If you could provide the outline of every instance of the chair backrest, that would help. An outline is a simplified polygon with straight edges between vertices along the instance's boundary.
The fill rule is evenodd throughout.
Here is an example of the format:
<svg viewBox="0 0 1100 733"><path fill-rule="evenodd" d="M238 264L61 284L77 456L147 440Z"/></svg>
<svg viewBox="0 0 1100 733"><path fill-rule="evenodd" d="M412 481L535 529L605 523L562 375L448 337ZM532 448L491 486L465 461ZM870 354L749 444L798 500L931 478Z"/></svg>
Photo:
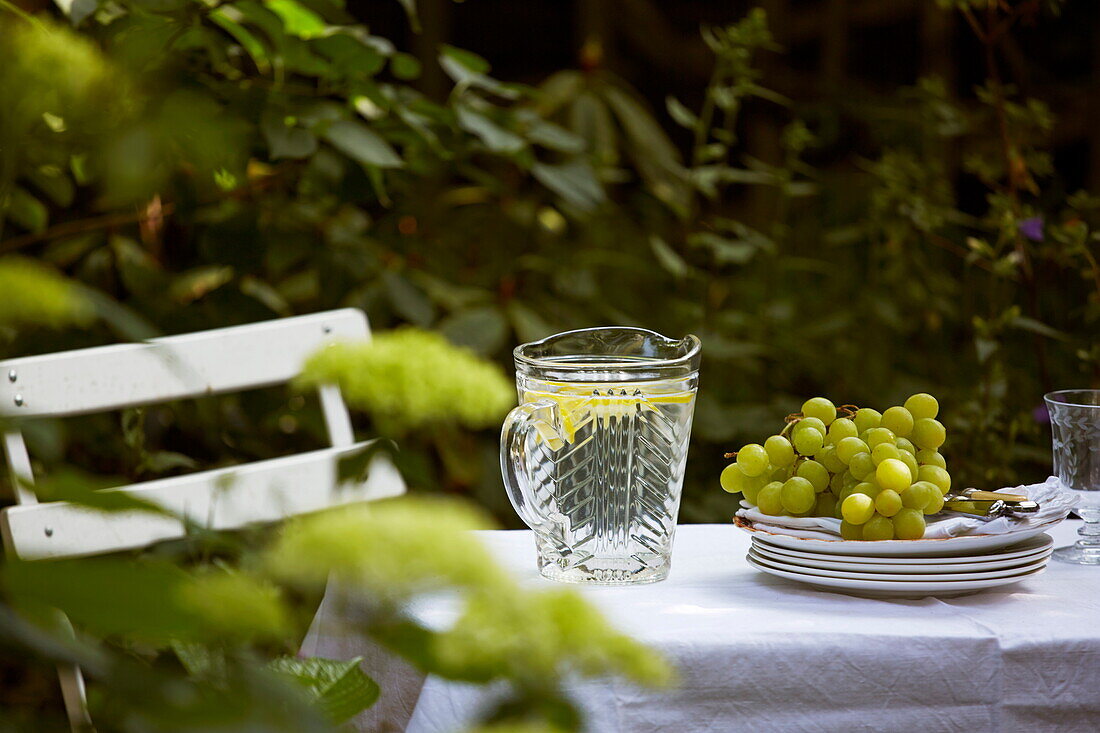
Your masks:
<svg viewBox="0 0 1100 733"><path fill-rule="evenodd" d="M376 457L364 482L339 480L338 459L362 449L365 443L355 443L348 414L338 387L329 384L318 389L332 448L111 489L127 493L166 508L174 517L134 511L107 513L66 502L39 503L33 489L33 472L21 431L8 427L2 442L19 504L0 511L0 529L7 552L25 559L71 557L140 548L159 541L184 537L190 523L213 529L234 529L347 503L403 494L403 480L388 460ZM294 379L309 355L331 341L370 338L366 315L353 308L146 341L0 361L0 414L21 419L72 416L276 385Z"/></svg>

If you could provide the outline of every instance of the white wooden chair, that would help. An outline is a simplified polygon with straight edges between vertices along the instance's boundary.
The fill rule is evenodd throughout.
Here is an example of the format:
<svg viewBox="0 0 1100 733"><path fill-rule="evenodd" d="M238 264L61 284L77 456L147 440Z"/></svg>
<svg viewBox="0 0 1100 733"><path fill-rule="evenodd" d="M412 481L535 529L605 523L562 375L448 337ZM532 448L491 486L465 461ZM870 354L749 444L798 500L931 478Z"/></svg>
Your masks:
<svg viewBox="0 0 1100 733"><path fill-rule="evenodd" d="M399 473L385 458L374 458L365 482L338 480L338 459L361 449L366 443L355 443L347 409L337 386L328 384L318 390L332 448L110 489L121 491L168 509L172 518L144 512L106 513L64 502L37 502L30 459L20 430L9 427L3 435L3 446L18 503L0 511L0 528L6 553L24 559L75 557L141 548L160 541L185 537L189 524L220 531L275 521L337 505L400 495L405 487ZM369 338L366 316L357 309L345 309L159 339L0 361L0 414L21 419L71 416L277 385L297 376L307 356L331 341ZM80 668L59 668L66 709L74 731L90 726Z"/></svg>

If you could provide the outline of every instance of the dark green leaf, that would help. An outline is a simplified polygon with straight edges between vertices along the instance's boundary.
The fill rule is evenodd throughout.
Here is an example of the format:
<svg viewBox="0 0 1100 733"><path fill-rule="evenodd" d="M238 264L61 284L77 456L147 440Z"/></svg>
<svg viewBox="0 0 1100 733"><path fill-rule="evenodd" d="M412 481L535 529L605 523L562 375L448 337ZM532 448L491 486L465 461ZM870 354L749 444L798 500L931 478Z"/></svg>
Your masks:
<svg viewBox="0 0 1100 733"><path fill-rule="evenodd" d="M1018 316L1011 321L1012 325L1019 329L1026 330L1056 340L1067 341L1070 337L1063 332L1053 328L1035 319L1025 316Z"/></svg>
<svg viewBox="0 0 1100 733"><path fill-rule="evenodd" d="M666 107L670 115L675 122L685 128L692 129L697 125L699 121L696 115L674 97L670 95L666 99Z"/></svg>
<svg viewBox="0 0 1100 733"><path fill-rule="evenodd" d="M539 163L534 164L531 169L532 173L538 181L560 196L566 201L581 210L590 210L605 201L605 194L590 165L581 158L576 158L562 165L554 165Z"/></svg>
<svg viewBox="0 0 1100 733"><path fill-rule="evenodd" d="M521 341L530 342L544 338L555 333L556 329L548 323L536 311L517 300L513 300L508 303L506 309L514 330Z"/></svg>
<svg viewBox="0 0 1100 733"><path fill-rule="evenodd" d="M534 120L525 133L528 140L548 148L568 153L582 153L585 149L585 140L557 125L541 120Z"/></svg>
<svg viewBox="0 0 1100 733"><path fill-rule="evenodd" d="M42 166L28 173L27 178L36 188L44 193L58 206L67 207L71 205L75 191L74 183L65 172L55 166Z"/></svg>
<svg viewBox="0 0 1100 733"><path fill-rule="evenodd" d="M459 312L447 318L439 325L440 331L455 344L469 348L478 353L485 355L490 355L496 352L504 345L508 331L508 325L503 315L497 307L486 306Z"/></svg>
<svg viewBox="0 0 1100 733"><path fill-rule="evenodd" d="M655 234L650 236L650 246L658 262L664 269L675 277L680 278L685 276L691 269L681 256L660 237Z"/></svg>
<svg viewBox="0 0 1100 733"><path fill-rule="evenodd" d="M465 106L459 106L456 111L459 126L477 136L490 150L507 153L514 153L526 146L524 140L517 135L501 127L487 117Z"/></svg>
<svg viewBox="0 0 1100 733"><path fill-rule="evenodd" d="M241 45L253 60L257 70L265 74L270 71L270 66L264 46L256 36L242 25L244 18L243 14L237 9L228 5L223 5L209 14L209 19L224 30Z"/></svg>
<svg viewBox="0 0 1100 733"><path fill-rule="evenodd" d="M392 452L394 446L392 442L384 439L375 439L356 451L342 455L338 461L338 481L341 483L349 481L361 483L368 478L370 468L374 460L379 454Z"/></svg>
<svg viewBox="0 0 1100 733"><path fill-rule="evenodd" d="M355 120L338 120L328 125L323 134L325 139L342 152L363 164L385 168L403 167L404 163L393 148L380 136L364 124Z"/></svg>
<svg viewBox="0 0 1100 733"><path fill-rule="evenodd" d="M0 213L13 222L33 233L41 233L46 228L48 221L48 212L46 206L24 189L17 186L12 190L8 203L0 202Z"/></svg>
<svg viewBox="0 0 1100 733"><path fill-rule="evenodd" d="M391 304L397 313L412 323L424 327L428 326L434 318L434 310L430 300L424 293L401 274L391 271L386 271L383 275L383 283Z"/></svg>
<svg viewBox="0 0 1100 733"><path fill-rule="evenodd" d="M734 240L709 232L700 232L690 236L688 241L691 245L708 249L712 254L717 262L721 264L743 264L751 260L759 249L752 244L741 240Z"/></svg>
<svg viewBox="0 0 1100 733"><path fill-rule="evenodd" d="M265 0L266 6L282 19L286 32L291 35L301 38L307 39L322 35L325 31L327 26L323 18L312 11L304 7L294 0Z"/></svg>
<svg viewBox="0 0 1100 733"><path fill-rule="evenodd" d="M313 154L317 148L317 140L313 133L308 130L289 124L286 117L275 110L268 110L261 116L261 129L269 148L271 159L288 158L305 158Z"/></svg>
<svg viewBox="0 0 1100 733"><path fill-rule="evenodd" d="M82 296L91 302L96 311L98 317L108 324L116 334L125 340L132 341L139 341L156 337L163 334L141 315L134 310L119 303L105 294L97 290L85 287L82 291Z"/></svg>
<svg viewBox="0 0 1100 733"><path fill-rule="evenodd" d="M310 42L312 46L329 59L345 74L351 76L372 76L381 70L385 63L385 55L364 39L345 33L334 33L330 35L314 39Z"/></svg>
<svg viewBox="0 0 1100 733"><path fill-rule="evenodd" d="M690 191L686 184L686 175L678 152L660 126L640 102L627 92L609 85L604 92L604 96L623 128L629 141L632 160L653 195L670 206L681 215L686 215L690 200Z"/></svg>
<svg viewBox="0 0 1100 733"><path fill-rule="evenodd" d="M421 65L419 61L416 57L406 53L395 53L391 59L391 69L393 73L398 79L407 80L413 80L419 77L421 73Z"/></svg>
<svg viewBox="0 0 1100 733"><path fill-rule="evenodd" d="M477 74L485 74L489 72L490 68L489 62L482 57L472 52L446 44L441 45L441 52L443 57L454 61L468 71Z"/></svg>
<svg viewBox="0 0 1100 733"><path fill-rule="evenodd" d="M417 0L397 0L405 10L411 28L414 33L421 33L421 28L417 10Z"/></svg>
<svg viewBox="0 0 1100 733"><path fill-rule="evenodd" d="M487 75L489 65L479 56L444 44L439 59L440 66L452 79L460 89L466 87L476 87L508 99L513 99L519 96L516 86L503 84Z"/></svg>

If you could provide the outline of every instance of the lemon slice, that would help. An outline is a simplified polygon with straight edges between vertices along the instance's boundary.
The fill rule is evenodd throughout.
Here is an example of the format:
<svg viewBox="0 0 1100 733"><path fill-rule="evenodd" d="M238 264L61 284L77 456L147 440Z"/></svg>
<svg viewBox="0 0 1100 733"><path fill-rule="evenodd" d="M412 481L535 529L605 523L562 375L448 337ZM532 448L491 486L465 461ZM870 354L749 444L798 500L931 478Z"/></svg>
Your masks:
<svg viewBox="0 0 1100 733"><path fill-rule="evenodd" d="M658 412L657 404L689 404L694 397L693 393L678 389L665 391L649 389L643 390L630 385L583 385L558 383L549 386L559 386L562 390L555 392L527 391L523 392L523 402L548 401L558 404L561 420L561 436L556 435L554 428L544 422L536 424L537 442L545 441L552 450L557 450L565 444L573 444L578 430L594 419L599 426L609 427L615 419L622 420L640 409Z"/></svg>

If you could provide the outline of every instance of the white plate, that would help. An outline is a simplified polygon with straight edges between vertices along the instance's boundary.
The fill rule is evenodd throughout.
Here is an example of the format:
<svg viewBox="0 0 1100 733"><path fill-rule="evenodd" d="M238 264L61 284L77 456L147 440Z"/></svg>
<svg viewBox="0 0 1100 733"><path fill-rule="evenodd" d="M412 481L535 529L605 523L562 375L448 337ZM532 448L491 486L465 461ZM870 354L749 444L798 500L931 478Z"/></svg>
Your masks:
<svg viewBox="0 0 1100 733"><path fill-rule="evenodd" d="M915 572L967 572L1016 566L1041 557L1048 557L1053 550L1053 540L1045 533L1010 547L984 554L956 557L866 557L854 555L833 555L795 550L776 546L757 537L752 537L752 546L763 554L803 564L840 570L863 570L904 573Z"/></svg>
<svg viewBox="0 0 1100 733"><path fill-rule="evenodd" d="M995 556L981 561L942 563L935 562L938 558L926 558L927 563L898 563L878 562L873 558L866 561L854 556L839 556L825 560L816 559L779 551L761 542L753 542L752 549L758 555L783 563L835 571L875 573L916 574L964 574L1016 568L1051 557L1053 547L1049 546L1024 556L1000 559Z"/></svg>
<svg viewBox="0 0 1100 733"><path fill-rule="evenodd" d="M832 555L858 555L864 557L915 557L970 556L985 553L1021 542L1044 532L1063 520L1058 519L1035 526L1030 526L1018 531L994 535L966 535L958 537L934 539L869 541L835 540L810 539L775 533L757 529L741 517L735 517L735 525L772 545L796 550L817 552Z"/></svg>
<svg viewBox="0 0 1100 733"><path fill-rule="evenodd" d="M831 591L872 597L907 598L921 598L931 595L942 597L962 595L994 587L1012 584L1032 577L1041 572L1043 568L1002 578L979 580L955 581L897 581L857 580L844 578L820 577L770 567L749 556L746 562L764 573Z"/></svg>
<svg viewBox="0 0 1100 733"><path fill-rule="evenodd" d="M757 547L750 550L749 556L761 563L781 569L820 577L914 582L929 581L956 582L999 578L1017 575L1044 567L1048 561L1048 557L1028 561L1015 567L990 570L979 570L968 572L956 572L944 573L932 571L920 573L875 572L854 570L842 570L804 565L787 559L770 557L759 552Z"/></svg>

